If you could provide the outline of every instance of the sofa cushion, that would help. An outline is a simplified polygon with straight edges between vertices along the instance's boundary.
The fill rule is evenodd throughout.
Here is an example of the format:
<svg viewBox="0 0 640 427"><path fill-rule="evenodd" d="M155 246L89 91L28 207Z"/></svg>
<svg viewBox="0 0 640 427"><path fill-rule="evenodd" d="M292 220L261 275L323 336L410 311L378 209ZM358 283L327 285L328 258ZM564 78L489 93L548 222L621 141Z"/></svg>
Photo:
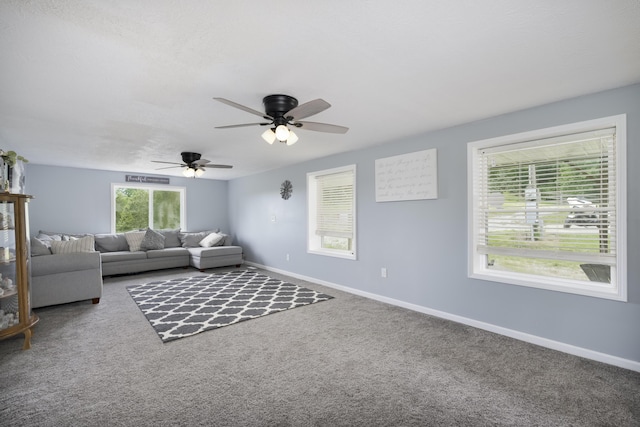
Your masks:
<svg viewBox="0 0 640 427"><path fill-rule="evenodd" d="M225 235L217 233L214 232L209 234L205 237L199 242L199 246L203 247L207 247L220 246L224 243Z"/></svg>
<svg viewBox="0 0 640 427"><path fill-rule="evenodd" d="M51 255L50 244L48 245L41 240L35 237L31 237L31 256Z"/></svg>
<svg viewBox="0 0 640 427"><path fill-rule="evenodd" d="M145 231L132 231L124 233L126 239L131 252L141 251L141 243L145 236Z"/></svg>
<svg viewBox="0 0 640 427"><path fill-rule="evenodd" d="M118 233L116 234L95 234L94 237L96 244L96 249L101 252L107 252L128 251L129 247L125 237L123 233Z"/></svg>
<svg viewBox="0 0 640 427"><path fill-rule="evenodd" d="M51 250L52 254L62 254L84 252L91 252L95 251L95 244L93 235L88 235L84 237L78 238L71 237L71 240L65 241L59 241L55 240L51 242Z"/></svg>
<svg viewBox="0 0 640 427"><path fill-rule="evenodd" d="M115 252L107 252L101 254L102 260L103 263L114 262L141 260L147 259L147 254L142 251L133 252L127 251L119 251Z"/></svg>
<svg viewBox="0 0 640 427"><path fill-rule="evenodd" d="M243 250L241 246L215 246L217 247L206 248L200 247L187 249L191 255L196 257L207 258L220 256L241 254Z"/></svg>
<svg viewBox="0 0 640 427"><path fill-rule="evenodd" d="M185 248L178 247L180 248L165 248L161 250L151 250L147 251L147 259L164 258L182 256L188 256L189 254L188 250Z"/></svg>
<svg viewBox="0 0 640 427"><path fill-rule="evenodd" d="M164 248L165 236L157 231L151 229L147 229L145 233L144 237L140 245L141 250L156 250Z"/></svg>
<svg viewBox="0 0 640 427"><path fill-rule="evenodd" d="M179 229L164 229L160 230L156 230L160 233L165 236L164 245L165 248L177 247L181 247L182 244L179 237L180 231Z"/></svg>

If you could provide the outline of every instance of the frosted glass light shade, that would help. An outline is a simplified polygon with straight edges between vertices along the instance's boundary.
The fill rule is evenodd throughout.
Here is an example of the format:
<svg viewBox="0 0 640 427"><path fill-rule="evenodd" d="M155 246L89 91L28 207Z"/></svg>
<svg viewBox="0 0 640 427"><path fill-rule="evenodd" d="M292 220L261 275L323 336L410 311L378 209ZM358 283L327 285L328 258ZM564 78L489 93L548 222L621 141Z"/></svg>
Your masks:
<svg viewBox="0 0 640 427"><path fill-rule="evenodd" d="M286 142L286 145L290 146L291 145L295 144L298 140L298 138L296 134L292 131L290 131L290 133L289 137Z"/></svg>
<svg viewBox="0 0 640 427"><path fill-rule="evenodd" d="M183 175L186 177L194 177L195 175L195 170L190 167L187 167L187 168L183 170Z"/></svg>
<svg viewBox="0 0 640 427"><path fill-rule="evenodd" d="M273 144L276 138L276 134L274 133L272 129L267 129L262 135L262 137L267 143L272 144Z"/></svg>
<svg viewBox="0 0 640 427"><path fill-rule="evenodd" d="M276 138L280 141L283 142L288 140L290 133L289 129L284 125L280 125L276 127L275 134Z"/></svg>
<svg viewBox="0 0 640 427"><path fill-rule="evenodd" d="M205 172L204 169L199 168L195 170L195 176L198 177L202 176L204 173Z"/></svg>

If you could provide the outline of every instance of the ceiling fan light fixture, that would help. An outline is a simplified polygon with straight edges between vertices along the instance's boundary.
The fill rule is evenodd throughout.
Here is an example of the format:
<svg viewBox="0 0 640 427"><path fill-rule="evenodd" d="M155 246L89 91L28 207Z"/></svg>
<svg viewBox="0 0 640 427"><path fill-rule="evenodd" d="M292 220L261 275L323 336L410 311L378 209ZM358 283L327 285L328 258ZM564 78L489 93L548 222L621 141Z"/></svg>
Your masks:
<svg viewBox="0 0 640 427"><path fill-rule="evenodd" d="M195 176L198 177L202 176L204 173L205 172L204 169L200 168L197 168L195 171Z"/></svg>
<svg viewBox="0 0 640 427"><path fill-rule="evenodd" d="M280 125L276 127L275 131L275 135L278 140L282 142L283 142L287 141L290 135L290 132L286 125Z"/></svg>
<svg viewBox="0 0 640 427"><path fill-rule="evenodd" d="M276 139L276 135L272 129L267 129L262 135L262 137L267 143L272 144L274 143Z"/></svg>
<svg viewBox="0 0 640 427"><path fill-rule="evenodd" d="M290 133L289 137L286 141L286 145L289 146L295 144L298 140L298 136L292 131L290 131Z"/></svg>
<svg viewBox="0 0 640 427"><path fill-rule="evenodd" d="M190 178L195 176L196 172L192 167L187 167L187 168L183 170L183 175L186 177Z"/></svg>

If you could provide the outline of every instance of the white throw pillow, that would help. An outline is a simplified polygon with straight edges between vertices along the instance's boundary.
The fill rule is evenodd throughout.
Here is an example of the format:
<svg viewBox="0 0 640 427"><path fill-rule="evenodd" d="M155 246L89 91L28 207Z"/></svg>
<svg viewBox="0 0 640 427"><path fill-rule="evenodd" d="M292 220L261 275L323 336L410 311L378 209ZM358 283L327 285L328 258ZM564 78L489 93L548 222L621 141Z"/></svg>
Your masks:
<svg viewBox="0 0 640 427"><path fill-rule="evenodd" d="M199 242L200 247L210 247L217 246L225 237L226 236L213 232L208 235Z"/></svg>
<svg viewBox="0 0 640 427"><path fill-rule="evenodd" d="M54 254L62 254L82 252L91 252L95 251L94 242L94 237L91 235L80 238L73 238L67 241L61 241L55 240L51 241L51 252Z"/></svg>
<svg viewBox="0 0 640 427"><path fill-rule="evenodd" d="M135 231L129 232L124 233L126 239L129 246L129 250L132 252L139 251L141 250L141 244L145 236L146 231Z"/></svg>

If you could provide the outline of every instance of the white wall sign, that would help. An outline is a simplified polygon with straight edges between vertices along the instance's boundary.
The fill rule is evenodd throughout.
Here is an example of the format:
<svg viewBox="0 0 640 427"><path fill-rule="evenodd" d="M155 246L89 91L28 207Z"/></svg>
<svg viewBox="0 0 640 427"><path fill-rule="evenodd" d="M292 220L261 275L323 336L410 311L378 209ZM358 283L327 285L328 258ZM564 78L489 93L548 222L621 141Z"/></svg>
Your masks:
<svg viewBox="0 0 640 427"><path fill-rule="evenodd" d="M170 184L170 179L165 177L144 176L138 175L125 175L126 182L152 183L159 184Z"/></svg>
<svg viewBox="0 0 640 427"><path fill-rule="evenodd" d="M384 158L376 159L375 166L376 202L430 199L437 199L437 153L436 148L422 151Z"/></svg>

